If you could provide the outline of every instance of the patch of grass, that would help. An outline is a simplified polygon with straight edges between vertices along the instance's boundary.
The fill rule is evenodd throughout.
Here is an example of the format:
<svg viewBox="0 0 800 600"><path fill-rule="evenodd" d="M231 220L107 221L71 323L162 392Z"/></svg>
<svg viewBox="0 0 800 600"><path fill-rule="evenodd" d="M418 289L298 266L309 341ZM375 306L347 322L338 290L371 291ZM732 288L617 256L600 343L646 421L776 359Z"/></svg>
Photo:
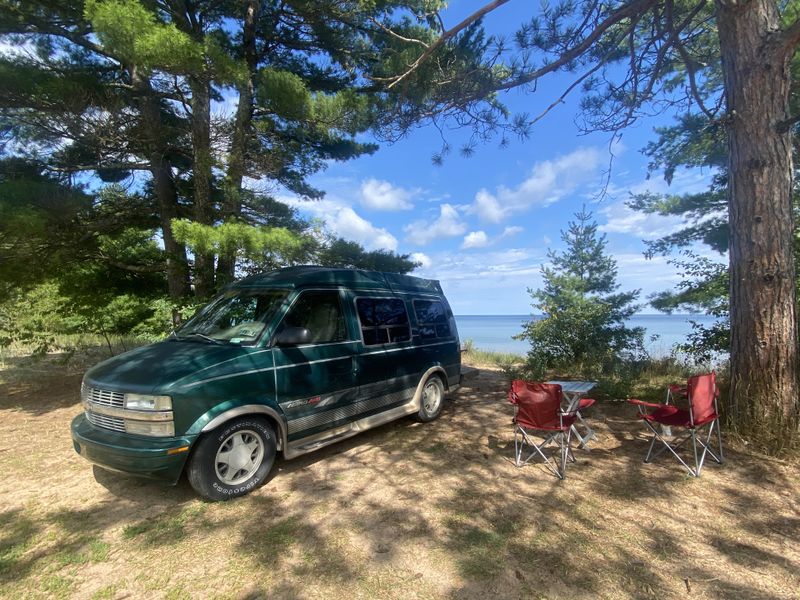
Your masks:
<svg viewBox="0 0 800 600"><path fill-rule="evenodd" d="M53 565L58 569L68 566L82 565L92 562L101 562L107 559L110 547L108 543L96 538L79 538L66 544L57 538L53 538L62 549L53 556Z"/></svg>
<svg viewBox="0 0 800 600"><path fill-rule="evenodd" d="M97 590L91 597L91 600L109 600L113 599L117 592L119 588L119 586L115 584L111 584Z"/></svg>
<svg viewBox="0 0 800 600"><path fill-rule="evenodd" d="M73 549L69 549L67 550L62 550L55 555L53 561L53 565L58 569L68 566L81 565L85 564L89 562L89 557L88 553Z"/></svg>
<svg viewBox="0 0 800 600"><path fill-rule="evenodd" d="M39 528L34 521L21 514L18 509L0 514L0 578L7 572L13 570L26 550L34 543Z"/></svg>
<svg viewBox="0 0 800 600"><path fill-rule="evenodd" d="M178 585L169 589L164 596L165 600L191 600L191 595L182 586Z"/></svg>
<svg viewBox="0 0 800 600"><path fill-rule="evenodd" d="M465 351L462 355L462 361L467 364L475 366L480 366L497 367L505 371L513 370L521 366L524 361L524 357L518 354L505 352L498 352L479 349L475 347L472 340L467 340L464 344Z"/></svg>
<svg viewBox="0 0 800 600"><path fill-rule="evenodd" d="M299 520L296 516L292 516L277 523L267 528L265 533L263 542L273 547L285 548L296 542L300 528Z"/></svg>
<svg viewBox="0 0 800 600"><path fill-rule="evenodd" d="M164 545L176 542L184 538L187 533L187 524L203 514L207 507L198 501L176 515L172 516L166 515L146 520L124 527L122 533L123 539L128 540L141 537L142 544L153 546L158 545Z"/></svg>
<svg viewBox="0 0 800 600"><path fill-rule="evenodd" d="M93 539L89 545L89 557L92 562L103 562L107 560L109 555L110 547L108 543L98 539Z"/></svg>
<svg viewBox="0 0 800 600"><path fill-rule="evenodd" d="M449 547L456 554L459 568L463 576L472 579L488 579L496 576L506 567L506 555L505 548L508 541L508 534L493 529L483 528L472 525L466 525L457 520L451 520L446 524L450 530L449 540Z"/></svg>
<svg viewBox="0 0 800 600"><path fill-rule="evenodd" d="M69 597L74 583L72 579L59 575L52 574L46 576L41 579L40 586L41 590L52 597L63 598Z"/></svg>

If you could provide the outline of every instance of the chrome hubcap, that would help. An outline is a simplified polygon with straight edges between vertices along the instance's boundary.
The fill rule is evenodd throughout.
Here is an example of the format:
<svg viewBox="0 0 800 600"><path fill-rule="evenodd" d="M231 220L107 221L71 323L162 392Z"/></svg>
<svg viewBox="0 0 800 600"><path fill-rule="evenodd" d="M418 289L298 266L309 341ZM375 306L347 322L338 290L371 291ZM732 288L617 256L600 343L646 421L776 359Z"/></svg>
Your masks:
<svg viewBox="0 0 800 600"><path fill-rule="evenodd" d="M433 382L428 382L423 391L423 404L425 409L428 414L432 414L437 411L441 402L442 395L439 386Z"/></svg>
<svg viewBox="0 0 800 600"><path fill-rule="evenodd" d="M232 434L220 445L215 458L215 469L217 477L224 483L231 486L240 484L248 480L257 471L261 464L264 456L264 446L260 437L252 430L243 430Z"/></svg>

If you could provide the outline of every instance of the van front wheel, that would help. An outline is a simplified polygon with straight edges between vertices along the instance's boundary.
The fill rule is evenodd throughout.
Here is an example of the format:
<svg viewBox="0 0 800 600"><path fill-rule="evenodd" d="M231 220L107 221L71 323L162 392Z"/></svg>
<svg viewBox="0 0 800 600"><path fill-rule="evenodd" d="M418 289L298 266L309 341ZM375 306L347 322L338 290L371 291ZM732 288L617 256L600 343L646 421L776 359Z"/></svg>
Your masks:
<svg viewBox="0 0 800 600"><path fill-rule="evenodd" d="M245 495L263 483L272 467L276 452L276 438L272 427L262 419L253 417L242 417L229 421L200 439L190 460L187 472L188 479L197 493L210 500L225 500Z"/></svg>
<svg viewBox="0 0 800 600"><path fill-rule="evenodd" d="M438 417L442 409L444 398L444 386L440 377L433 375L424 384L420 400L420 408L416 418L420 421L428 422L433 420Z"/></svg>

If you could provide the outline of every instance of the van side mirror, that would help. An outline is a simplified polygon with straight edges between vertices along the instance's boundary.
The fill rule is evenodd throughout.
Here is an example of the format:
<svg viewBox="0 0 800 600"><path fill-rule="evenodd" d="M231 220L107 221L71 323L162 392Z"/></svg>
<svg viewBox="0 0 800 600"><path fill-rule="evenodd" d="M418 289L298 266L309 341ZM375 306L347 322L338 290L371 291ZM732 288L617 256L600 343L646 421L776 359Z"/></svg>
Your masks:
<svg viewBox="0 0 800 600"><path fill-rule="evenodd" d="M308 329L300 327L287 327L278 334L275 340L275 346L294 346L307 344L311 343L311 335Z"/></svg>

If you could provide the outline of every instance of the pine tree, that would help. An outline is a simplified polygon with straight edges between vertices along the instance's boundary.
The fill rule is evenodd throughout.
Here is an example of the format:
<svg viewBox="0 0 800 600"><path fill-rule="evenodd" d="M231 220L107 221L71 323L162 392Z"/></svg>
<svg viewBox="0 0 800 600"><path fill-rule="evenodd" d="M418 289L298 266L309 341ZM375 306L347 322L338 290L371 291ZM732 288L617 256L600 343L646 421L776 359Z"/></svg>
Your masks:
<svg viewBox="0 0 800 600"><path fill-rule="evenodd" d="M643 328L629 328L624 321L635 312L639 290L618 293L616 261L606 253L606 235L598 235L598 227L590 212L582 209L561 233L561 239L567 245L563 252L548 251L549 264L541 267L545 287L537 290L529 289L534 307L543 313L544 318L527 322L518 338L532 343L528 356L527 369L532 377L541 378L546 370L555 369L562 370L570 375L595 376L621 363L625 357L643 353Z"/></svg>

